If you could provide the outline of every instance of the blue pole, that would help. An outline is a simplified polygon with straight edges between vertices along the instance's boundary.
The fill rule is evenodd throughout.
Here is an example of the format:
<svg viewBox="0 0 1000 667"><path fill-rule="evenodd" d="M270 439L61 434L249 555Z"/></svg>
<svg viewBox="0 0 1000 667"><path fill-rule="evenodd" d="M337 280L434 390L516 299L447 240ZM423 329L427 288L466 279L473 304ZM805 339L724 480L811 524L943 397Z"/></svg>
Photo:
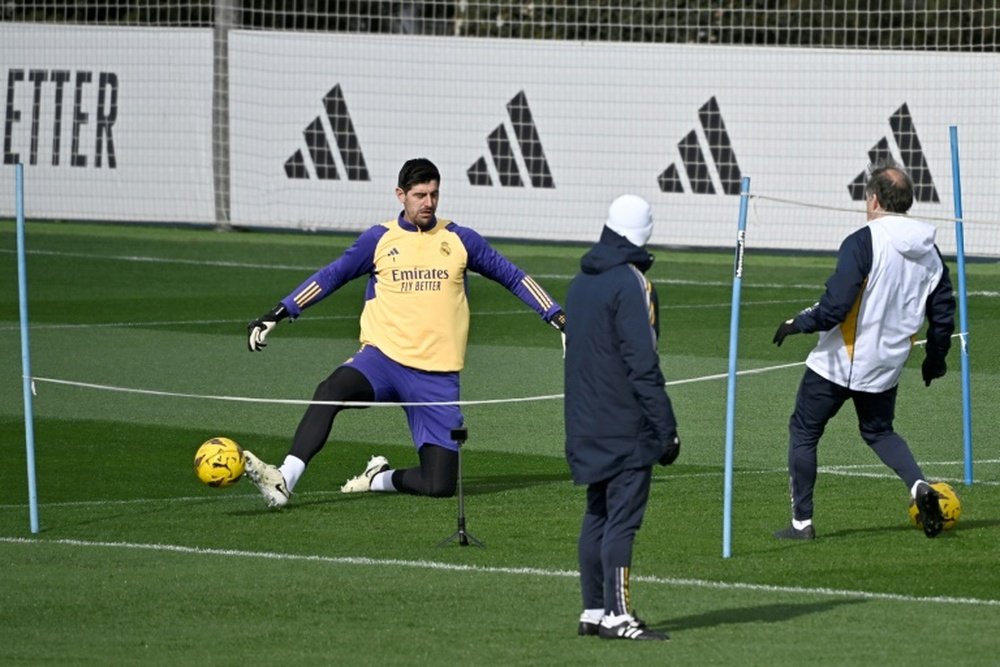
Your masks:
<svg viewBox="0 0 1000 667"><path fill-rule="evenodd" d="M747 212L750 181L749 177L743 177L741 181L741 194L734 266L734 274L732 294L726 416L724 480L723 552L723 557L728 559L731 555L733 465L735 398L737 358L742 278L743 271Z"/></svg>
<svg viewBox="0 0 1000 667"><path fill-rule="evenodd" d="M19 163L15 165L16 228L19 298L20 326L25 430L30 524L31 533L39 533L39 519L37 499L33 422L33 398L29 347L27 297L27 281L25 256L23 168L23 164Z"/></svg>
<svg viewBox="0 0 1000 667"><path fill-rule="evenodd" d="M963 423L964 465L965 483L968 487L973 481L972 429L971 418L971 389L968 353L968 342L969 334L967 308L967 298L962 201L957 126L952 125L950 129L950 135L953 181L958 282L959 317Z"/></svg>

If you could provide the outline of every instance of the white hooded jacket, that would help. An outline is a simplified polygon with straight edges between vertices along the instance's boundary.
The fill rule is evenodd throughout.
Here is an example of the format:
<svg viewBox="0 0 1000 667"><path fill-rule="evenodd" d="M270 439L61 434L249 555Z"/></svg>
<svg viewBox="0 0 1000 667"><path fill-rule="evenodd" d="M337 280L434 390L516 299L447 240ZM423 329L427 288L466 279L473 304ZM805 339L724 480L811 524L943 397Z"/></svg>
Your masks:
<svg viewBox="0 0 1000 667"><path fill-rule="evenodd" d="M846 239L841 248L836 271L827 282L827 291L820 303L798 315L794 323L802 332L821 331L818 343L807 359L806 366L829 381L852 390L876 393L890 389L897 384L915 337L932 308L932 296L939 287L947 288L942 300L951 300L950 320L955 311L946 269L934 243L936 229L931 224L897 215L887 215L871 221L868 225Z"/></svg>

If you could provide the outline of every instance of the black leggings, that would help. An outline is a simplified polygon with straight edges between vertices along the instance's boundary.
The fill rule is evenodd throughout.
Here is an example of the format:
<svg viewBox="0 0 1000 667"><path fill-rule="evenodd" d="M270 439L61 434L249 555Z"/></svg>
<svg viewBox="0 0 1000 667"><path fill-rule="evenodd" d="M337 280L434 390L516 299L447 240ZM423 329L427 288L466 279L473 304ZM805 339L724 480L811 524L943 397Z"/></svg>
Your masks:
<svg viewBox="0 0 1000 667"><path fill-rule="evenodd" d="M307 464L324 446L329 436L334 419L338 413L349 407L336 405L324 405L310 404L297 427L289 453ZM355 369L348 366L340 366L326 379L317 386L313 396L313 401L349 401L370 402L374 401L374 390L365 376Z"/></svg>
<svg viewBox="0 0 1000 667"><path fill-rule="evenodd" d="M410 494L437 497L452 497L456 491L458 471L458 452L431 444L424 444L419 451L420 467L395 470L392 481L397 490ZM307 464L324 446L329 437L334 419L339 412L346 409L360 409L346 406L310 404L297 428L289 453ZM374 390L365 375L350 366L340 366L326 379L317 386L313 396L314 401L374 402Z"/></svg>
<svg viewBox="0 0 1000 667"><path fill-rule="evenodd" d="M434 444L424 444L419 450L420 467L394 470L392 481L397 490L410 494L437 497L450 497L455 494L458 474L458 452Z"/></svg>

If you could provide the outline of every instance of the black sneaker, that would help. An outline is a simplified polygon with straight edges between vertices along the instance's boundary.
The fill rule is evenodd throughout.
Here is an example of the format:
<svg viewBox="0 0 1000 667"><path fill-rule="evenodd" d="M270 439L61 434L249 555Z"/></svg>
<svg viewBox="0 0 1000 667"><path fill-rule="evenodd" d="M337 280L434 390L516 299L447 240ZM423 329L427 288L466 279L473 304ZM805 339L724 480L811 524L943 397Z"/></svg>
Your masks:
<svg viewBox="0 0 1000 667"><path fill-rule="evenodd" d="M598 632L600 638L605 639L648 640L657 640L662 641L669 640L669 636L665 633L647 627L645 623L636 617L624 616L624 620L619 624L612 626L607 626L603 620L599 625Z"/></svg>
<svg viewBox="0 0 1000 667"><path fill-rule="evenodd" d="M773 533L774 537L778 539L795 540L814 540L816 536L814 528L811 524L800 530L791 525L786 528Z"/></svg>
<svg viewBox="0 0 1000 667"><path fill-rule="evenodd" d="M578 636L595 636L599 634L599 623L586 620L580 620L578 627Z"/></svg>
<svg viewBox="0 0 1000 667"><path fill-rule="evenodd" d="M927 482L921 482L916 490L915 499L919 512L919 518L922 524L925 535L930 539L936 536L943 530L944 519L940 504L940 496Z"/></svg>

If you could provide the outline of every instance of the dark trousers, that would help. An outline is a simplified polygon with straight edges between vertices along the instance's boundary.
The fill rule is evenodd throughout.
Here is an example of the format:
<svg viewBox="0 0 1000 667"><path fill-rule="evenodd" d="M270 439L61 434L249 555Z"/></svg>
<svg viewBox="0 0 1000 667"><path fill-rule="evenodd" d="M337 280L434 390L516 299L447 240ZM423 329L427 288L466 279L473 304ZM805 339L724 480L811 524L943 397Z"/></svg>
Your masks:
<svg viewBox="0 0 1000 667"><path fill-rule="evenodd" d="M578 543L578 552L582 595L584 609L603 609L609 614L631 613L629 578L634 538L641 524L648 500L652 471L651 467L639 469L625 470L606 480L587 486L587 504Z"/></svg>
<svg viewBox="0 0 1000 667"><path fill-rule="evenodd" d="M878 394L850 390L827 380L807 368L799 387L794 411L789 422L789 442L788 459L793 517L798 520L812 519L813 513L813 493L817 475L817 446L828 422L849 398L853 401L861 437L887 466L895 471L908 488L924 477L905 440L893 430L894 411L897 392L897 386Z"/></svg>

